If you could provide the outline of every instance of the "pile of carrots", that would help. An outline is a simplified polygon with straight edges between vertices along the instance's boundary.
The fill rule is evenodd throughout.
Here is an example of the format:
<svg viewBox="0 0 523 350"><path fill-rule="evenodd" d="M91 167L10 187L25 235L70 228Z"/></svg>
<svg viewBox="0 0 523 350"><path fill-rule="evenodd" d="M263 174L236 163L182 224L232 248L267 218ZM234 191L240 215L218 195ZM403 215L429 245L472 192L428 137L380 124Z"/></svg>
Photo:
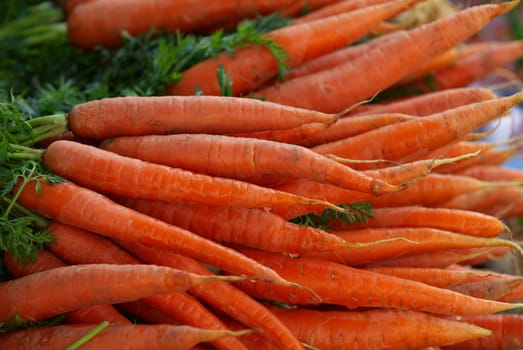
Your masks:
<svg viewBox="0 0 523 350"><path fill-rule="evenodd" d="M500 97L490 88L470 85L523 56L523 42L467 43L468 39L519 4L518 0L470 7L411 29L392 19L422 2L417 0L271 1L221 1L205 6L202 1L70 0L61 2L67 10L70 43L88 50L99 44L112 49L120 44L122 30L133 36L153 28L201 33L232 26L244 18L277 12L294 18L293 24L264 35L286 53L280 62L266 46L253 44L196 64L171 85L164 96L107 98L78 104L68 113L29 119L30 139L12 138L8 165L24 159L42 166L47 174L17 177L11 189L14 210L33 218L35 226L51 233L56 240L26 264L10 251L2 259L13 278L0 284L0 323L39 322L62 316L60 323L0 333L0 349L108 349L114 347L140 349L511 349L523 348L523 315L514 312L523 306L523 277L475 267L499 257L523 258L523 248L512 240L505 220L523 216L523 171L502 167L521 147L521 137L498 143L481 140L490 133L477 131L497 121L523 101L523 91ZM382 93L416 88L417 94L375 103ZM221 68L228 78L228 97L216 77ZM299 224L306 217L313 226ZM305 5L310 13L300 15Z"/></svg>

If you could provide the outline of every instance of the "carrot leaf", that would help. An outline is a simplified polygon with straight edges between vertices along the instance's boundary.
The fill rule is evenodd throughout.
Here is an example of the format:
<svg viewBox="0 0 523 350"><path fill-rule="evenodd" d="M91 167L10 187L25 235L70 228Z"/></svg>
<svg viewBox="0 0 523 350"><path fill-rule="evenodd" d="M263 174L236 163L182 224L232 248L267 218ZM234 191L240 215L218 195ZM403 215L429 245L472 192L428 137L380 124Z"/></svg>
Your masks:
<svg viewBox="0 0 523 350"><path fill-rule="evenodd" d="M234 92L232 88L233 81L231 76L228 74L223 65L224 64L220 64L217 70L217 78L221 93L222 96L233 96Z"/></svg>
<svg viewBox="0 0 523 350"><path fill-rule="evenodd" d="M12 319L7 322L0 322L0 334L5 333L12 332L17 330L48 326L48 327L52 326L56 326L63 323L65 317L66 316L62 314L48 319L37 321L24 321L18 316L13 317Z"/></svg>
<svg viewBox="0 0 523 350"><path fill-rule="evenodd" d="M356 203L344 204L338 206L347 209L343 212L335 211L329 208L327 208L319 215L312 213L292 219L291 222L302 225L309 226L326 230L331 222L338 221L346 222L352 224L356 222L362 222L366 223L369 218L372 218L372 205L368 202L354 202Z"/></svg>

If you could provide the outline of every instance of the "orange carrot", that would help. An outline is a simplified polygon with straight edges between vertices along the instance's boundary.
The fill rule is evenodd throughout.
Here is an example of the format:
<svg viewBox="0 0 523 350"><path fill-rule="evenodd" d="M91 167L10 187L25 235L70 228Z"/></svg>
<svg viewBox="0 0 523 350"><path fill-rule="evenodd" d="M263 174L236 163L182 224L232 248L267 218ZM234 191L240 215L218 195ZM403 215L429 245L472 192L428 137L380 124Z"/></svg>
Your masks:
<svg viewBox="0 0 523 350"><path fill-rule="evenodd" d="M523 180L523 172L521 169L495 165L479 165L465 169L458 174L468 176L484 181L516 181Z"/></svg>
<svg viewBox="0 0 523 350"><path fill-rule="evenodd" d="M92 232L119 239L140 242L146 244L172 249L212 265L232 272L275 281L283 281L275 272L232 250L202 238L190 232L165 223L117 204L101 194L76 185L71 182L64 182L53 185L41 182L38 193L35 182L29 182L22 190L18 199L19 203L28 209L66 224L78 227Z"/></svg>
<svg viewBox="0 0 523 350"><path fill-rule="evenodd" d="M272 39L284 49L288 57L286 61L289 67L296 66L304 62L355 42L369 33L383 20L395 16L411 6L419 0L394 0L381 5L370 6L314 21L289 26L272 31L263 36ZM221 95L221 90L216 77L217 70L221 64L232 79L232 89L235 95L244 95L256 89L264 83L276 76L278 72L278 63L272 53L265 47L253 46L236 49L234 55L225 52L216 57L211 58L197 64L182 73L181 79L169 88L169 95L194 95L197 86L204 95Z"/></svg>
<svg viewBox="0 0 523 350"><path fill-rule="evenodd" d="M267 208L297 204L324 205L338 211L343 210L330 203L311 199L294 195L241 181L199 174L177 168L145 162L138 159L118 155L112 152L90 146L68 141L56 141L47 148L43 155L43 161L46 168L63 177L78 184L100 192L126 197L166 201L171 202L179 201L198 202L219 205L225 202L232 206ZM389 189L400 189L389 185ZM82 168L82 172L78 172L78 168Z"/></svg>
<svg viewBox="0 0 523 350"><path fill-rule="evenodd" d="M244 132L293 128L311 122L330 124L336 120L338 116L284 106L254 99L214 96L153 96L151 97L116 97L90 101L76 105L71 110L67 117L70 129L75 135L88 139L105 139L116 136L126 136L179 133L221 133Z"/></svg>
<svg viewBox="0 0 523 350"><path fill-rule="evenodd" d="M407 253L411 254L437 250L464 248L497 247L502 246L511 247L523 256L523 250L514 242L502 239L475 237L437 229L420 227L421 228L403 228L372 228L342 231L336 231L332 233L351 243L373 242L374 241L389 240L381 244L367 247L351 247L322 252L305 253L304 256L312 256L321 259L333 261L349 265L361 265L370 262L402 256Z"/></svg>
<svg viewBox="0 0 523 350"><path fill-rule="evenodd" d="M523 280L516 278L510 278L504 279L498 278L500 279L490 279L483 281L471 282L447 287L448 289L456 291L460 293L480 298L492 300L499 300L503 299L506 300L506 296L508 295L516 289L522 287Z"/></svg>
<svg viewBox="0 0 523 350"><path fill-rule="evenodd" d="M523 194L521 186L510 186L508 187L495 188L497 187L482 189L458 195L444 202L438 204L439 207L446 208L468 210L472 210L492 215L492 208L507 208L518 201L518 200Z"/></svg>
<svg viewBox="0 0 523 350"><path fill-rule="evenodd" d="M321 7L302 16L295 19L293 23L300 23L309 22L314 20L326 18L334 15L338 15L342 13L359 9L363 7L375 5L384 3L390 0L347 0L343 1L336 1Z"/></svg>
<svg viewBox="0 0 523 350"><path fill-rule="evenodd" d="M500 349L509 350L514 350L521 349L523 342L523 316L519 314L501 314L497 315L490 315L458 318L459 321L476 325L483 328L491 330L493 334L489 336L482 338L459 343L443 347L442 349L447 350L496 350Z"/></svg>
<svg viewBox="0 0 523 350"><path fill-rule="evenodd" d="M371 272L324 260L303 257L293 258L284 255L252 250L240 249L246 255L278 271L281 275L310 288L320 297L323 303L341 305L351 308L367 306L371 307L394 308L400 307L420 311L449 315L486 314L518 307L519 304L504 303L471 297L451 291L430 286L422 283ZM258 281L242 281L235 283L242 289L254 297L297 305L309 305L318 303L317 297L307 290L273 285Z"/></svg>
<svg viewBox="0 0 523 350"><path fill-rule="evenodd" d="M467 105L427 116L380 128L352 137L313 147L312 149L321 154L333 154L340 157L365 160L374 159L383 159L391 161L406 161L421 157L433 150L456 141L492 120L500 117L512 107L523 101L523 91L510 96L498 98Z"/></svg>
<svg viewBox="0 0 523 350"><path fill-rule="evenodd" d="M431 345L443 345L456 343L464 339L468 340L490 335L492 331L462 322L445 319L424 313L412 311L397 310L339 311L322 311L302 309L286 309L273 307L271 309L293 332L298 338L309 345L319 349L377 349L381 348L400 349L418 349Z"/></svg>
<svg viewBox="0 0 523 350"><path fill-rule="evenodd" d="M494 94L491 89L480 87L465 87L463 88L458 88L432 92L383 103L367 104L357 107L349 114L353 116L362 114L395 113L401 113L419 116L425 116L461 106L488 100L495 98Z"/></svg>
<svg viewBox="0 0 523 350"><path fill-rule="evenodd" d="M506 227L504 223L495 217L472 211L442 208L432 208L420 206L402 206L398 207L374 208L372 212L372 217L365 223L356 223L348 225L340 221L333 221L329 223L329 228L336 230L344 230L368 228L387 227L430 227L438 229L447 230L472 236L487 237L494 237L498 236L505 231Z"/></svg>
<svg viewBox="0 0 523 350"><path fill-rule="evenodd" d="M393 33L400 33L398 38L388 41L355 60L339 65L332 69L287 81L256 92L256 96L264 96L267 100L289 105L300 106L304 108L329 112L339 112L360 101L364 100L389 87L411 71L415 67L433 58L454 47L469 37L478 32L494 18L511 10L519 1L476 6L460 11L453 15L442 18L409 31ZM368 67L379 67L380 69L368 69ZM347 80L352 83L347 85Z"/></svg>
<svg viewBox="0 0 523 350"><path fill-rule="evenodd" d="M199 343L208 342L226 336L240 336L251 330L236 331L222 330L210 330L180 325L135 325L110 325L82 345L82 349L91 350L111 348L118 344L132 344L133 349L140 350L171 349L188 350ZM35 348L42 349L64 349L84 336L96 326L96 324L66 325L50 327L33 328L0 335L0 341L6 349L30 350Z"/></svg>
<svg viewBox="0 0 523 350"><path fill-rule="evenodd" d="M101 146L106 150L128 157L140 159L149 162L187 170L197 173L229 178L256 183L261 178L267 176L285 178L304 178L319 182L331 184L343 188L377 195L402 189L402 186L392 186L380 180L367 176L333 160L300 146L265 140L219 135L195 134L180 134L176 135L155 135L135 137L122 137L113 139ZM187 153L198 155L193 157L187 157ZM158 152L159 148L168 152ZM245 201L244 206L248 205Z"/></svg>
<svg viewBox="0 0 523 350"><path fill-rule="evenodd" d="M164 267L144 265L88 264L58 267L4 282L0 284L0 294L5 303L6 307L0 310L0 321L7 321L17 315L23 320L39 320L90 305L119 303L138 299L149 296L171 292L183 291L197 285L218 280L233 280L239 278L232 276L202 276ZM97 288L92 288L93 282ZM51 292L44 293L45 289Z"/></svg>
<svg viewBox="0 0 523 350"><path fill-rule="evenodd" d="M252 16L258 13L269 13L286 4L290 4L289 0L245 2L227 0L211 4L207 1L182 0L175 3L169 0L146 1L146 2L134 0L108 1L91 1L82 6L75 7L70 13L67 20L67 29L70 41L76 46L86 49L91 49L98 45L113 48L120 46L122 32L126 32L133 36L145 33L152 29L173 31L189 32L215 25L227 20ZM118 14L117 19L113 14Z"/></svg>
<svg viewBox="0 0 523 350"><path fill-rule="evenodd" d="M50 248L63 259L73 264L139 264L143 262L135 258L112 242L100 236L78 228L53 222L49 226L49 231L56 237L57 243ZM195 298L189 294L184 292L165 294L145 297L140 300L147 305L156 309L165 315L175 320L179 323L196 327L212 329L228 329L215 314L211 312ZM224 350L233 349L246 350L245 346L237 339L229 337L223 337L212 343L216 348Z"/></svg>
<svg viewBox="0 0 523 350"><path fill-rule="evenodd" d="M205 288L193 288L192 292L217 309L223 311L230 316L252 328L261 329L268 340L274 342L279 345L281 349L304 349L301 345L288 329L270 312L261 304L250 298L242 292L232 286L228 283L214 283ZM211 273L196 262L192 260L174 253L167 250L150 248L144 245L122 242L124 246L142 259L150 263L174 267L188 271L205 275Z"/></svg>
<svg viewBox="0 0 523 350"><path fill-rule="evenodd" d="M147 304L141 300L140 300L116 304L115 307L119 310L123 312L136 322L133 323L161 324L179 324L179 321L178 321L155 308Z"/></svg>
<svg viewBox="0 0 523 350"><path fill-rule="evenodd" d="M112 323L126 324L130 324L130 321L111 306L102 304L85 307L65 313L65 321L69 323L99 323L104 321L108 321ZM29 262L25 265L15 260L11 254L7 253L4 256L3 262L11 274L16 278L51 269L62 266L67 266L64 262L47 250L43 250L38 253L37 260Z"/></svg>
<svg viewBox="0 0 523 350"><path fill-rule="evenodd" d="M495 41L490 46L484 45L482 50L475 53L467 54L463 57L458 59L451 65L437 69L430 73L430 85L422 81L411 84L424 91L441 90L452 88L462 87L482 79L497 69L505 67L516 60L523 55L523 41L517 41L499 42Z"/></svg>
<svg viewBox="0 0 523 350"><path fill-rule="evenodd" d="M230 133L227 135L238 137L247 137L251 138L275 141L285 143L301 145L307 145L307 141L309 138L325 129L329 125L321 123L308 123L297 127L288 129L278 130L270 130L246 133Z"/></svg>
<svg viewBox="0 0 523 350"><path fill-rule="evenodd" d="M347 242L335 236L321 230L291 223L276 215L260 209L237 208L226 206L211 206L199 204L181 203L168 203L157 201L153 201L126 199L121 199L119 202L133 209L190 231L214 241L232 243L275 252L284 252L297 254L347 247Z"/></svg>

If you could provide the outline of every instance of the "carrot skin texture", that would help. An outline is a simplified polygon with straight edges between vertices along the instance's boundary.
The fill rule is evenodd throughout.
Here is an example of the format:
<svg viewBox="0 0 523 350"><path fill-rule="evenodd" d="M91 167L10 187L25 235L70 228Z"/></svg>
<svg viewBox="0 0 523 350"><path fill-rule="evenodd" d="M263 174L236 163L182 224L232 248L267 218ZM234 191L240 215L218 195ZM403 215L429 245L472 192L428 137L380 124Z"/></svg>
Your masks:
<svg viewBox="0 0 523 350"><path fill-rule="evenodd" d="M170 292L182 291L199 284L211 281L217 277L208 276L204 279L200 276L159 266L137 265L89 264L85 265L59 267L4 282L0 286L0 293L2 300L6 301L7 308L0 310L0 321L6 321L18 314L24 320L39 320L90 305L103 304L110 304L134 300L148 296ZM49 294L43 295L42 291L50 288L54 291ZM98 281L94 290L90 289L92 281Z"/></svg>
<svg viewBox="0 0 523 350"><path fill-rule="evenodd" d="M369 33L383 20L400 13L419 0L398 0L379 5L371 6L357 10L306 23L300 23L275 30L263 35L272 39L284 49L288 56L285 62L291 67L296 66L311 59L345 46L351 44ZM221 91L217 79L214 79L218 66L222 65L232 79L232 88L236 96L244 95L259 88L261 85L277 75L278 71L278 65L274 55L265 47L253 46L245 48L237 48L234 55L225 52L216 57L211 58L197 64L182 73L181 79L169 88L169 95L194 95L196 85L204 95L220 95Z"/></svg>
<svg viewBox="0 0 523 350"><path fill-rule="evenodd" d="M91 323L96 324L104 321L108 321L112 323L125 324L132 324L129 320L121 314L111 305L102 304L98 305L88 306L65 313L65 321L69 323ZM12 275L16 278L62 266L67 266L64 262L47 250L44 250L39 252L36 262L29 262L25 265L15 261L11 254L4 254L4 264Z"/></svg>
<svg viewBox="0 0 523 350"><path fill-rule="evenodd" d="M401 37L388 41L383 45L367 52L356 60L342 64L332 69L284 82L256 92L256 96L263 96L268 100L288 105L334 113L339 112L352 105L368 98L392 85L404 76L409 73L411 69L452 48L469 37L478 32L494 18L511 10L519 1L496 5L474 6L458 12L454 15L443 18L403 33ZM382 68L368 70L369 65ZM350 85L345 84L347 80L351 81Z"/></svg>
<svg viewBox="0 0 523 350"><path fill-rule="evenodd" d="M67 261L76 264L139 264L143 262L136 258L113 242L90 232L74 227L54 222L49 225L50 232L55 235L57 243L51 247L55 254ZM221 320L191 295L185 292L179 292L146 297L139 300L141 302L157 310L181 324L208 329L227 329ZM245 346L237 339L233 337L223 337L214 341L212 346L222 350L246 350Z"/></svg>
<svg viewBox="0 0 523 350"><path fill-rule="evenodd" d="M495 217L472 211L458 210L443 208L434 208L419 206L402 206L396 207L373 208L372 217L365 223L360 223L346 224L340 221L334 221L329 224L330 229L339 230L345 230L384 227L430 227L438 229L447 230L472 236L487 237L495 237L500 235L506 228L503 222Z"/></svg>
<svg viewBox="0 0 523 350"><path fill-rule="evenodd" d="M470 297L454 292L403 279L354 268L345 265L318 259L302 257L295 259L282 255L253 250L240 249L247 255L274 269L291 280L303 286L311 288L321 299L323 303L346 306L352 308L367 306L372 307L403 308L445 315L465 315L488 314L507 309L515 308L518 304L503 303ZM318 301L316 296L304 289L276 286L256 281L241 281L234 283L249 294L263 299L286 302L292 305L317 305Z"/></svg>
<svg viewBox="0 0 523 350"><path fill-rule="evenodd" d="M378 179L367 176L331 159L316 153L305 147L264 140L220 135L192 134L179 134L179 135L128 137L115 138L103 145L104 149L124 156L143 160L149 162L187 170L198 173L230 178L245 181L252 181L268 175L292 178L307 178L311 180L331 184L343 188L378 195L398 189ZM189 153L205 154L205 157L186 157ZM167 152L157 152L159 148Z"/></svg>
<svg viewBox="0 0 523 350"><path fill-rule="evenodd" d="M520 349L523 345L523 317L519 314L501 314L497 315L491 315L468 317L463 317L458 319L459 321L477 325L493 331L492 335L482 338L454 344L442 347L443 350L515 350Z"/></svg>
<svg viewBox="0 0 523 350"><path fill-rule="evenodd" d="M225 206L213 206L185 203L168 203L156 201L125 199L119 199L120 203L133 209L161 220L185 229L215 241L232 243L274 252L285 252L298 254L308 252L320 251L346 247L345 241L329 233L310 227L291 223L276 215L259 209L237 208Z"/></svg>
<svg viewBox="0 0 523 350"><path fill-rule="evenodd" d="M402 123L383 127L360 135L313 147L313 150L322 154L334 154L341 157L353 159L383 159L391 161L406 161L416 159L438 148L458 140L491 121L500 117L511 108L523 100L523 91L513 95L485 101L463 106L421 118L406 121ZM354 165L355 169L363 167Z"/></svg>
<svg viewBox="0 0 523 350"><path fill-rule="evenodd" d="M174 2L167 0L148 1L122 0L117 2L105 1L91 1L83 6L78 6L71 11L67 21L69 38L73 44L84 49L91 49L98 45L115 48L121 45L121 32L126 31L133 36L145 33L151 29L188 32L198 30L229 19L239 18L260 13L268 13L273 11L281 5L283 1L241 2L230 0L209 3L205 1L184 0ZM120 14L116 19L114 13Z"/></svg>
<svg viewBox="0 0 523 350"><path fill-rule="evenodd" d="M489 330L457 321L449 322L450 320L423 313L413 311L397 310L341 311L321 311L302 309L281 309L273 307L271 309L294 333L300 340L314 347L327 350L356 349L378 349L382 348L399 349L418 349L431 345L444 345L458 342L462 339L474 339L492 334ZM417 332L411 332L414 327Z"/></svg>
<svg viewBox="0 0 523 350"><path fill-rule="evenodd" d="M69 127L74 134L83 138L102 140L117 136L131 136L157 134L186 133L216 133L249 132L268 130L286 129L299 126L306 123L331 123L336 120L337 116L309 110L299 109L259 100L233 97L211 96L153 96L151 97L118 97L89 101L74 106L68 115Z"/></svg>
<svg viewBox="0 0 523 350"><path fill-rule="evenodd" d="M210 330L181 325L139 325L110 325L88 341L80 348L95 350L111 348L118 343L120 349L146 350L165 349L170 348L174 349L187 350L200 343L207 342L226 336L235 335L235 333L227 330ZM79 339L94 328L96 324L84 325L65 325L52 327L36 328L8 333L0 335L0 342L8 349L31 350L36 348L44 350L63 349ZM133 344L127 346L124 344Z"/></svg>
<svg viewBox="0 0 523 350"><path fill-rule="evenodd" d="M44 151L44 165L49 169L57 174L88 188L108 194L127 197L156 200L200 202L219 205L225 202L232 206L269 208L282 205L303 204L321 204L317 201L241 181L198 174L185 170L143 161L133 158L123 156L95 147L68 141L55 141ZM85 170L80 174L76 171L80 167ZM328 206L332 204L324 202Z"/></svg>
<svg viewBox="0 0 523 350"><path fill-rule="evenodd" d="M236 271L240 274L278 280L279 276L271 270L259 265L252 260L232 250L202 238L190 232L165 223L117 204L101 194L76 185L71 182L64 182L52 185L42 182L40 192L36 193L35 183L30 182L22 191L18 200L26 208L63 223L116 239L135 241L140 243L172 249L228 271Z"/></svg>
<svg viewBox="0 0 523 350"><path fill-rule="evenodd" d="M269 311L263 305L252 299L229 283L218 283L209 284L207 288L193 288L192 290L197 296L218 309L223 311L230 316L250 327L262 330L267 339L272 341L279 345L280 349L304 349L298 341L286 327ZM181 269L204 275L208 275L210 272L200 265L185 257L175 254L171 251L155 249L143 245L124 242L124 246L132 252L147 262Z"/></svg>

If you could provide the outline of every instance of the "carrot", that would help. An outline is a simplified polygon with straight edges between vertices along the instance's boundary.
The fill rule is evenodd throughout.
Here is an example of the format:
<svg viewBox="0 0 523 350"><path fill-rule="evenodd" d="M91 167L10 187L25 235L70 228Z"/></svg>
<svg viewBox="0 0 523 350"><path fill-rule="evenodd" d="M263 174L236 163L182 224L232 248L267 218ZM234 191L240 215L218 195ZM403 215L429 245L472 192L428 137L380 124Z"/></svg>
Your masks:
<svg viewBox="0 0 523 350"><path fill-rule="evenodd" d="M98 0L62 0L63 4L62 5L67 13L69 14L74 8L83 4L87 4L87 3L96 1Z"/></svg>
<svg viewBox="0 0 523 350"><path fill-rule="evenodd" d="M486 314L518 307L520 305L475 298L451 291L434 287L421 283L354 268L344 265L319 259L302 257L296 258L260 251L240 249L246 255L278 271L281 275L310 288L321 298L322 302L328 304L341 305L351 308L359 307L402 308L448 315ZM281 287L259 281L252 282L242 281L234 283L253 297L283 302L293 305L313 305L318 303L317 298L305 289L298 289L291 287Z"/></svg>
<svg viewBox="0 0 523 350"><path fill-rule="evenodd" d="M395 33L400 33L398 38L388 41L357 59L340 65L332 69L287 81L256 92L256 96L264 96L267 100L289 105L299 106L304 108L329 112L338 112L387 88L409 73L411 69L452 48L479 31L495 17L507 12L517 5L518 1L476 6L460 11L454 15L442 18L409 31ZM371 66L381 69L369 70ZM345 83L351 81L350 86Z"/></svg>
<svg viewBox="0 0 523 350"><path fill-rule="evenodd" d="M468 176L484 181L518 181L523 179L523 172L521 169L502 166L496 165L477 165L479 166L470 167L461 171L459 174L461 175Z"/></svg>
<svg viewBox="0 0 523 350"><path fill-rule="evenodd" d="M369 200L375 207L391 207L409 205L416 205L448 207L445 203L451 200L457 196L476 192L480 190L491 191L497 191L498 189L507 188L518 185L518 182L490 182L474 179L470 177L451 174L444 174L430 173L422 179L400 192L401 195L388 194L378 198L373 198ZM467 209L463 207L452 206L453 208L462 209Z"/></svg>
<svg viewBox="0 0 523 350"><path fill-rule="evenodd" d="M127 315L137 323L156 324L179 324L179 321L178 321L157 309L147 304L141 300L137 300L129 302L116 304L115 305L116 308Z"/></svg>
<svg viewBox="0 0 523 350"><path fill-rule="evenodd" d="M344 230L368 228L405 227L430 227L465 234L472 236L487 237L494 237L498 236L506 230L506 226L502 221L495 217L476 212L456 209L438 208L432 208L420 206L403 206L397 207L374 208L372 212L372 217L365 223L355 223L348 225L340 221L332 221L329 225L329 229L340 230Z"/></svg>
<svg viewBox="0 0 523 350"><path fill-rule="evenodd" d="M170 348L182 350L189 349L200 343L207 342L226 336L240 336L252 330L231 331L227 330L211 330L181 325L137 325L110 325L81 346L82 349L91 350L110 348L118 344L128 349L132 344L132 349L141 350L165 349ZM97 325L66 325L28 329L0 335L0 342L8 349L28 350L33 349L64 349L91 331Z"/></svg>
<svg viewBox="0 0 523 350"><path fill-rule="evenodd" d="M465 283L447 287L448 289L456 291L460 293L480 298L492 300L500 300L504 298L509 294L519 287L521 288L523 280L515 278L509 278L507 279L491 279L484 281Z"/></svg>
<svg viewBox="0 0 523 350"><path fill-rule="evenodd" d="M246 133L229 133L228 136L240 137L244 137L275 141L285 143L301 145L307 145L307 141L309 138L325 129L329 125L321 123L308 123L297 127L288 129L278 130L270 130Z"/></svg>
<svg viewBox="0 0 523 350"><path fill-rule="evenodd" d="M408 253L400 257L384 260L382 260L363 265L363 267L414 267L437 268L446 268L455 264L464 264L478 262L484 262L496 256L495 250L500 249L504 254L510 249L506 247L500 247L498 248L483 248L461 249L450 249L419 253L410 254Z"/></svg>
<svg viewBox="0 0 523 350"><path fill-rule="evenodd" d="M99 323L104 321L108 321L112 323L125 324L130 324L129 320L118 312L112 305L96 305L88 306L65 313L65 321L69 323ZM64 262L47 250L43 250L38 253L37 261L30 261L25 265L15 260L11 254L5 253L3 260L5 266L14 277L17 278L35 273L52 269L57 267L66 266Z"/></svg>
<svg viewBox="0 0 523 350"><path fill-rule="evenodd" d="M459 58L451 65L437 69L430 73L430 85L422 81L411 84L425 91L440 90L452 88L462 87L482 79L493 72L497 69L505 67L516 60L523 55L523 41L509 41L507 42L493 42L491 46L485 46L479 52L468 54L461 58Z"/></svg>
<svg viewBox="0 0 523 350"><path fill-rule="evenodd" d="M104 1L91 1L82 6L75 7L69 14L67 21L67 30L69 39L74 45L84 49L92 49L99 44L109 48L115 48L121 45L121 38L122 32L126 32L133 36L145 33L153 29L158 30L189 32L219 24L227 20L252 16L258 13L269 13L286 3L290 4L290 0L280 1L273 1L239 2L231 0L227 0L212 4L205 0L197 1L178 1L174 3L168 0L160 0L152 2L146 2L134 0ZM116 19L114 14L118 14Z"/></svg>
<svg viewBox="0 0 523 350"><path fill-rule="evenodd" d="M490 121L500 117L512 107L523 101L523 91L513 95L480 102L467 105L442 112L369 131L360 135L313 147L312 149L321 154L333 154L340 157L355 159L383 159L393 161L406 161L421 157L433 150L456 141Z"/></svg>
<svg viewBox="0 0 523 350"><path fill-rule="evenodd" d="M394 16L413 5L417 0L394 0L381 5L370 6L310 22L292 25L269 32L263 36L273 40L282 47L288 57L285 61L289 67L296 66L304 62L355 42L369 33L383 20ZM256 89L278 74L278 63L271 51L264 47L254 46L245 48L238 48L232 56L225 52L195 65L183 72L180 80L169 87L168 93L172 95L194 95L196 86L205 95L220 95L221 91L217 79L214 79L218 68L222 65L232 79L232 89L235 95L244 95Z"/></svg>
<svg viewBox="0 0 523 350"><path fill-rule="evenodd" d="M90 101L73 106L67 116L59 115L55 118L62 123L68 123L69 128L76 136L88 139L97 139L101 140L117 136L128 136L179 133L219 133L246 132L292 128L308 123L331 123L338 119L336 115L328 114L285 106L260 100L231 97L211 96L153 96L151 97L116 97ZM39 118L35 118L31 123L37 123Z"/></svg>
<svg viewBox="0 0 523 350"><path fill-rule="evenodd" d="M480 87L464 87L426 93L405 98L393 100L388 102L362 105L356 108L348 114L352 116L366 114L391 113L401 113L419 116L425 116L444 111L461 106L488 100L495 98L495 96L491 89Z"/></svg>
<svg viewBox="0 0 523 350"><path fill-rule="evenodd" d="M392 125L416 118L413 116L397 113L383 113L379 114L373 114L357 116L351 116L339 119L335 123L331 124L324 129L304 140L303 143L309 147L331 142L353 136L388 125Z"/></svg>
<svg viewBox="0 0 523 350"><path fill-rule="evenodd" d="M193 288L192 292L217 309L223 311L228 315L250 327L262 330L267 340L276 343L282 349L304 349L301 345L288 329L268 310L262 305L228 283L215 283L205 288ZM209 274L210 272L193 260L179 255L167 250L150 248L144 245L122 242L125 248L137 255L142 259L150 263L174 267L188 271L205 275Z"/></svg>
<svg viewBox="0 0 523 350"><path fill-rule="evenodd" d="M369 267L365 269L368 270L379 273L395 276L401 278L417 281L437 287L443 288L454 285L458 285L465 281L475 277L481 280L487 279L483 274L476 273L473 271L462 271L445 268L425 267L392 266L378 266L376 267Z"/></svg>
<svg viewBox="0 0 523 350"><path fill-rule="evenodd" d="M380 45L384 42L399 36L398 34L389 34L370 39L369 41L355 45L351 45L325 54L313 59L307 61L295 67L291 67L285 76L285 80L291 80L296 78L305 76L335 67L336 66L353 60L367 51ZM277 81L271 81L259 89L266 88L275 83Z"/></svg>
<svg viewBox="0 0 523 350"><path fill-rule="evenodd" d="M360 265L373 261L389 259L409 253L411 254L444 249L492 247L504 246L511 247L523 256L523 250L514 242L502 239L475 237L437 229L420 227L421 228L372 228L342 231L336 231L332 233L351 243L357 243L390 240L381 244L367 247L351 247L322 252L305 253L304 256L312 256L321 259L333 261L349 265Z"/></svg>
<svg viewBox="0 0 523 350"><path fill-rule="evenodd" d="M304 147L265 140L219 135L193 134L164 135L157 135L134 137L125 137L115 138L102 145L104 149L124 156L143 160L149 162L209 175L229 178L256 183L258 179L267 176L285 178L304 178L337 186L343 188L372 194L376 196L389 192L401 190L403 186L392 186L381 180L367 176L333 160L318 154ZM176 150L176 152L158 152L159 149L168 150ZM187 154L206 155L204 156L187 157Z"/></svg>
<svg viewBox="0 0 523 350"><path fill-rule="evenodd" d="M325 18L343 13L350 11L357 10L363 7L375 5L385 3L390 0L346 0L344 1L338 1L332 2L320 8L310 12L302 16L295 19L293 23L303 23Z"/></svg>
<svg viewBox="0 0 523 350"><path fill-rule="evenodd" d="M339 0L299 0L288 6L282 7L281 6L279 12L283 15L289 17L294 17L299 15L304 12L308 12L316 10L325 6L327 6Z"/></svg>
<svg viewBox="0 0 523 350"><path fill-rule="evenodd" d="M467 210L472 210L492 215L492 208L500 209L499 207L506 208L516 202L522 195L522 189L518 186L508 186L510 187L498 188L495 187L491 188L487 188L474 191L456 196L442 203L438 204L438 207Z"/></svg>
<svg viewBox="0 0 523 350"><path fill-rule="evenodd" d="M498 315L491 315L468 317L459 318L458 321L476 325L490 330L494 333L489 336L482 338L459 343L443 347L446 350L474 350L478 349L487 350L498 350L496 349L513 350L520 349L523 344L522 333L523 335L523 316L519 314L500 314Z"/></svg>
<svg viewBox="0 0 523 350"><path fill-rule="evenodd" d="M260 265L233 250L204 239L190 232L165 223L117 204L101 194L68 182L52 185L45 183L41 183L37 192L35 182L29 182L22 190L18 198L19 203L28 209L66 224L74 226L96 233L113 238L140 242L146 244L172 249L212 265L230 271L248 275L254 278L256 276L270 280L283 282L275 272Z"/></svg>
<svg viewBox="0 0 523 350"><path fill-rule="evenodd" d="M112 242L98 235L70 226L52 222L49 226L49 231L56 237L57 243L51 247L54 253L72 264L138 264L143 263ZM226 329L226 327L216 315L210 311L195 298L189 294L184 292L172 293L145 297L140 300L145 304L160 311L164 315L173 319L179 323L196 327L212 329ZM231 349L246 350L245 346L237 339L229 337L223 337L212 343L217 349Z"/></svg>
<svg viewBox="0 0 523 350"><path fill-rule="evenodd" d="M347 247L347 242L328 233L308 226L304 226L291 223L276 215L260 209L237 208L226 206L211 206L199 204L183 203L168 203L157 201L153 201L126 199L121 199L119 202L135 210L190 231L214 241L232 243L274 252L283 252L299 254L311 251L318 251L329 250L343 247Z"/></svg>
<svg viewBox="0 0 523 350"><path fill-rule="evenodd" d="M482 337L492 334L492 331L462 322L450 320L419 312L401 310L335 311L322 311L302 309L286 309L273 307L271 309L293 332L302 341L318 349L380 349L384 348L397 349L418 349L431 345L444 345Z"/></svg>
<svg viewBox="0 0 523 350"><path fill-rule="evenodd" d="M134 300L153 295L186 290L196 285L218 280L232 281L239 278L232 276L202 276L164 267L140 265L87 264L83 265L58 267L4 282L0 284L0 294L6 305L5 309L0 310L0 321L7 321L17 315L23 320L39 320L90 305L116 303ZM92 283L96 283L96 290L91 287ZM50 293L43 293L46 289Z"/></svg>
<svg viewBox="0 0 523 350"><path fill-rule="evenodd" d="M68 141L56 141L47 148L43 155L44 166L55 173L88 188L113 195L155 200L196 202L219 205L225 202L232 206L267 208L297 204L324 205L338 211L344 211L330 203L298 196L241 181L193 173L185 170L152 163L129 157L121 156L111 152L91 146ZM80 174L79 168L84 169ZM388 188L398 189L392 186Z"/></svg>

